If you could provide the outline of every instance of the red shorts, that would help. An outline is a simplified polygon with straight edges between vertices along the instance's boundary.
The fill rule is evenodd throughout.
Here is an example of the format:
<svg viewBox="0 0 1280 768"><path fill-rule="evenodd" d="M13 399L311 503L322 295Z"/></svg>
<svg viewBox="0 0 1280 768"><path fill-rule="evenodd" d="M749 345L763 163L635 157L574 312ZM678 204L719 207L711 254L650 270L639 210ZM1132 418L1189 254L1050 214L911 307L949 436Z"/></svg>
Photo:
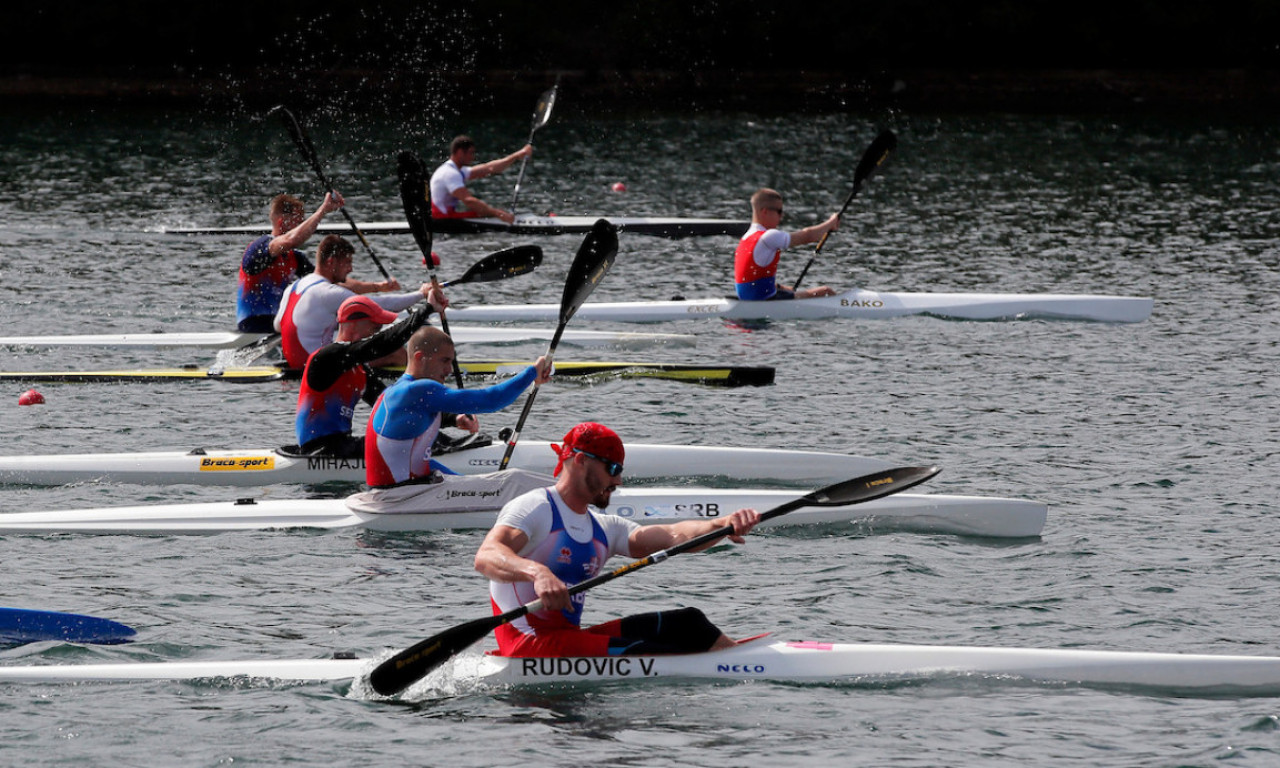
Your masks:
<svg viewBox="0 0 1280 768"><path fill-rule="evenodd" d="M569 626L554 629L539 627L536 635L525 635L509 624L498 627L495 631L500 655L512 657L597 657L609 655L609 639L620 636L620 620L613 620L599 625L583 628Z"/></svg>

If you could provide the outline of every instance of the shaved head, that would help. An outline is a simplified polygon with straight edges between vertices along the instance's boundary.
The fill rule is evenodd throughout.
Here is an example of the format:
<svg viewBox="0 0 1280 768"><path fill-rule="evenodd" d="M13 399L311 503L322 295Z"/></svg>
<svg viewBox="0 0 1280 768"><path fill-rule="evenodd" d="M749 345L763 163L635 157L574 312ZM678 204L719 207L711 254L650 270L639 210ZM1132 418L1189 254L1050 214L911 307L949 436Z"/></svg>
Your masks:
<svg viewBox="0 0 1280 768"><path fill-rule="evenodd" d="M416 331L410 338L408 342L408 351L411 358L419 352L428 356L435 354L443 345L454 346L451 338L440 329L433 326L424 326Z"/></svg>

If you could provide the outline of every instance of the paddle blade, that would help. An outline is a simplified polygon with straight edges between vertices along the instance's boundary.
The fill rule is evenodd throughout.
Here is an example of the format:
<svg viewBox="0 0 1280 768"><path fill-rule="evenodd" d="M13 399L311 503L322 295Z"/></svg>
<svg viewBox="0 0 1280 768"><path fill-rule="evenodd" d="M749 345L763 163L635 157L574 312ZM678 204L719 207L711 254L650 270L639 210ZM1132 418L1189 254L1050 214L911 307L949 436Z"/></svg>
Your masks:
<svg viewBox="0 0 1280 768"><path fill-rule="evenodd" d="M321 183L327 190L332 191L332 186L319 163L319 159L314 147L301 124L290 110L283 105L278 105L268 110L268 115L279 114L292 140L305 160L310 166L319 179Z"/></svg>
<svg viewBox="0 0 1280 768"><path fill-rule="evenodd" d="M453 627L397 653L374 668L370 675L370 684L374 691L383 696L390 696L400 692L427 675L467 648L479 641L507 620L505 614L475 620Z"/></svg>
<svg viewBox="0 0 1280 768"><path fill-rule="evenodd" d="M561 304L560 321L561 327L567 323L589 296L611 267L617 256L618 245L617 228L605 219L600 219L593 226L581 245L569 270Z"/></svg>
<svg viewBox="0 0 1280 768"><path fill-rule="evenodd" d="M431 206L429 186L430 178L422 161L414 152L406 150L399 153L397 165L401 199L410 231L419 247L430 264L430 255L432 247L431 216Z"/></svg>
<svg viewBox="0 0 1280 768"><path fill-rule="evenodd" d="M557 86L553 86L553 88L548 90L541 95L535 109L532 131L535 131L546 124L549 120L556 100L557 90Z"/></svg>
<svg viewBox="0 0 1280 768"><path fill-rule="evenodd" d="M48 641L59 641L106 645L130 642L137 633L133 628L108 619L79 614L19 608L0 608L0 644L6 645Z"/></svg>
<svg viewBox="0 0 1280 768"><path fill-rule="evenodd" d="M866 502L906 490L931 478L941 470L937 467L907 467L876 472L819 489L793 501L785 503L762 513L761 520L770 519L804 507L820 507L843 506Z"/></svg>
<svg viewBox="0 0 1280 768"><path fill-rule="evenodd" d="M855 188L860 187L862 183L874 174L896 148L897 144L896 136L892 131L884 130L876 138L864 153L855 171Z"/></svg>
<svg viewBox="0 0 1280 768"><path fill-rule="evenodd" d="M463 276L448 282L452 285L477 282L490 282L530 273L540 266L543 256L541 248L537 246L526 245L514 247L488 255L469 268Z"/></svg>

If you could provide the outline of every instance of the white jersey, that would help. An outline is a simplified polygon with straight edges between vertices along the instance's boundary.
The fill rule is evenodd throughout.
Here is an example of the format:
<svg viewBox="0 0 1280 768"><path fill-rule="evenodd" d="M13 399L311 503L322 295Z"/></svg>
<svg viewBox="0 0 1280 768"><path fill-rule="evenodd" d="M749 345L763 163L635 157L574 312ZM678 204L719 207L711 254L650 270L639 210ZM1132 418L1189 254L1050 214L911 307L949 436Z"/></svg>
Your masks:
<svg viewBox="0 0 1280 768"><path fill-rule="evenodd" d="M466 186L471 174L471 167L460 167L455 164L453 160L448 160L437 168L431 177L430 184L431 202L437 216L451 216L466 212L465 206L454 196L453 192Z"/></svg>
<svg viewBox="0 0 1280 768"><path fill-rule="evenodd" d="M285 333L285 317L289 316L299 344L307 356L334 340L337 327L337 314L342 302L356 294L346 287L336 284L317 274L313 273L293 282L280 303L274 323L275 330ZM411 307L424 298L419 291L408 293L398 293L368 294L369 298L388 311L400 312Z"/></svg>
<svg viewBox="0 0 1280 768"><path fill-rule="evenodd" d="M512 527L524 533L528 540L517 554L541 562L556 571L558 566L573 565L566 560L568 548L562 538L566 538L579 545L588 545L593 542L597 525L603 533L605 541L600 543L599 562L580 563L585 570L580 576L588 577L601 569L605 561L614 555L630 556L629 536L641 526L631 520L606 513L591 512L580 514L571 510L553 486L528 492L504 505L495 524ZM490 581L490 597L502 613L537 599L532 581L510 583ZM513 628L525 634L534 632L524 617L512 623ZM585 595L581 593L573 598L579 612ZM553 532L553 522L558 516L564 528ZM576 580L565 580L572 585Z"/></svg>

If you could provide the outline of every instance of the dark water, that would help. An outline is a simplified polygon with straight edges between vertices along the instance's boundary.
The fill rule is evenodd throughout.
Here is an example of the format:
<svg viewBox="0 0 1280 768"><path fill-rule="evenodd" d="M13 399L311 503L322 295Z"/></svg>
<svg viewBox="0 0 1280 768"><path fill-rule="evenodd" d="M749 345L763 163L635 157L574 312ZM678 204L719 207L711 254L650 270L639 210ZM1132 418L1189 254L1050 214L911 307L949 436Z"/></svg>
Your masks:
<svg viewBox="0 0 1280 768"><path fill-rule="evenodd" d="M541 393L526 434L556 437L583 418L607 421L631 441L810 447L944 466L932 491L1036 498L1051 505L1043 539L1009 543L941 536L859 534L832 529L755 537L746 548L678 559L592 593L592 616L696 603L734 635L770 630L787 639L1276 654L1276 358L1279 160L1275 127L1216 119L920 116L880 123L856 118L706 114L591 121L568 115L542 130L522 196L531 211L745 217L747 195L764 183L784 191L791 227L813 222L842 203L860 152L882 126L899 132L900 150L861 195L805 282L902 290L1054 291L1154 296L1152 320L1132 327L1051 322L965 323L929 319L779 323L753 333L704 319L659 328L697 335L696 347L608 352L561 349L561 359L617 357L777 365L776 386L731 392L653 380L554 385ZM1278 699L1200 699L968 679L897 684L802 686L761 683L459 692L407 705L357 700L344 686L214 682L7 686L0 700L1 753L8 764L479 764L814 765L1138 765L1277 764ZM278 124L206 115L65 110L0 116L0 319L7 335L228 328L241 238L166 236L163 227L263 221L266 200L283 187L317 201L317 186ZM0 539L8 605L94 613L135 625L140 641L110 649L41 644L0 652L3 663L322 657L337 649L375 655L487 612L483 582L469 569L477 532L404 534L274 533L207 537L11 537ZM46 406L18 408L19 383L0 393L0 423L11 454L270 445L289 440L295 393L288 384L42 385ZM320 115L310 131L358 219L399 219L393 155L407 145L433 160L457 126ZM623 238L621 257L597 296L613 299L724 294L732 240ZM305 495L310 489L283 486L254 491L89 484L0 490L0 511ZM3 370L88 369L210 362L201 351L0 350ZM545 268L528 278L455 290L454 301L556 301L577 237L544 238ZM437 240L448 278L484 254L526 240L487 236ZM373 247L403 282L421 278L420 257L409 236L374 238ZM515 148L525 137L526 118L468 124L487 156ZM514 180L511 174L477 184L480 195L505 204ZM534 357L540 345L488 349L490 356ZM808 254L784 257L783 277L796 275ZM515 421L510 413L483 422L494 429Z"/></svg>

